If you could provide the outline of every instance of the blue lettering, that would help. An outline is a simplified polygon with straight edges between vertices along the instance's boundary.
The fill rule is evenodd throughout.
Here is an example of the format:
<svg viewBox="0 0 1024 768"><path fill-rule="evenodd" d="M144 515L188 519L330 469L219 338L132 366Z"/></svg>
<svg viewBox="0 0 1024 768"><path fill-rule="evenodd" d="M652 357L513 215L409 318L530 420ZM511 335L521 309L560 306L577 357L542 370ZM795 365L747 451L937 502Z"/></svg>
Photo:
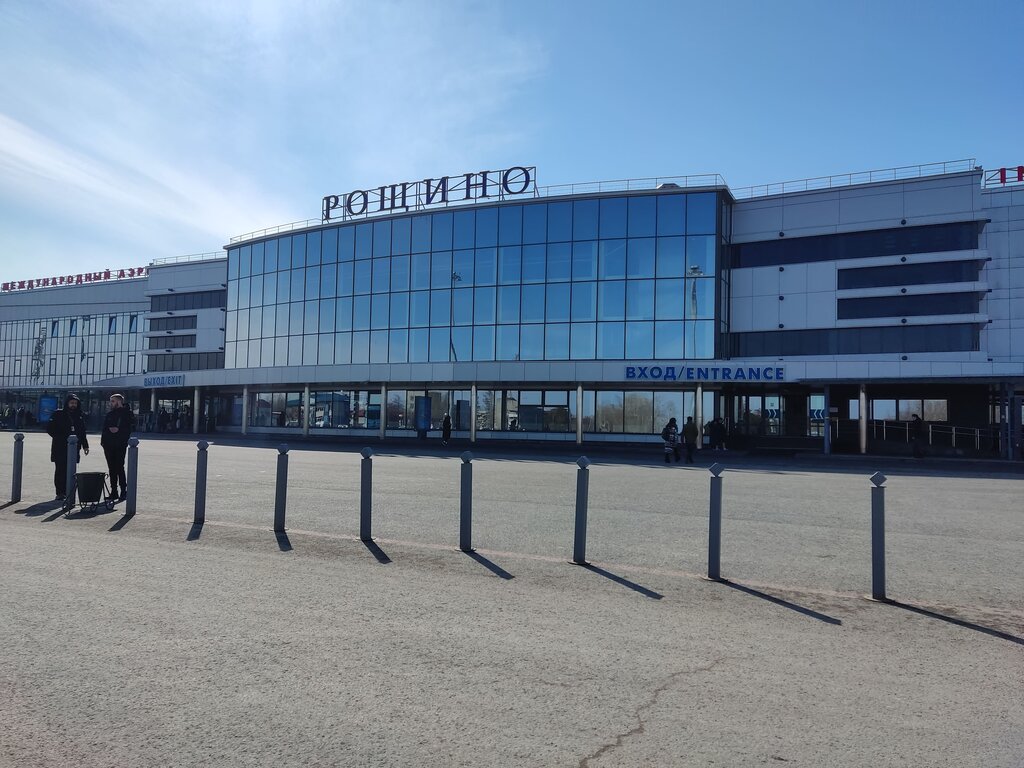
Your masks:
<svg viewBox="0 0 1024 768"><path fill-rule="evenodd" d="M708 380L708 368L704 368L698 367L696 370L696 376L697 380Z"/></svg>
<svg viewBox="0 0 1024 768"><path fill-rule="evenodd" d="M687 367L685 376L687 380L693 380L694 376L694 367Z"/></svg>
<svg viewBox="0 0 1024 768"><path fill-rule="evenodd" d="M721 377L723 381L731 380L732 369L724 367L721 370Z"/></svg>
<svg viewBox="0 0 1024 768"><path fill-rule="evenodd" d="M439 202L448 203L448 185L449 177L446 176L441 178L435 187L431 188L431 183L434 179L425 179L426 193L426 200L425 204L429 205L434 202L435 197L441 196Z"/></svg>
<svg viewBox="0 0 1024 768"><path fill-rule="evenodd" d="M714 367L710 369L711 373L711 376L712 380L717 380L719 376L719 372L720 368Z"/></svg>
<svg viewBox="0 0 1024 768"><path fill-rule="evenodd" d="M666 381L673 380L677 380L677 375L674 366L667 366L665 370L664 378Z"/></svg>
<svg viewBox="0 0 1024 768"><path fill-rule="evenodd" d="M637 366L638 374L637 378L643 379L648 378L647 371L647 366Z"/></svg>
<svg viewBox="0 0 1024 768"><path fill-rule="evenodd" d="M775 368L775 377L778 382L784 379L784 369L780 367Z"/></svg>
<svg viewBox="0 0 1024 768"><path fill-rule="evenodd" d="M770 368L765 368L763 372L765 380L773 380L772 374L774 369Z"/></svg>
<svg viewBox="0 0 1024 768"><path fill-rule="evenodd" d="M746 380L744 368L739 367L735 369L734 376L734 380Z"/></svg>
<svg viewBox="0 0 1024 768"><path fill-rule="evenodd" d="M662 377L663 373L663 369L659 366L653 366L650 370L650 377L653 379L658 379Z"/></svg>
<svg viewBox="0 0 1024 768"><path fill-rule="evenodd" d="M749 380L761 380L761 370L756 368L749 368L747 372L747 376Z"/></svg>
<svg viewBox="0 0 1024 768"><path fill-rule="evenodd" d="M635 367L631 366L626 366L626 378L631 379L636 378L636 371Z"/></svg>

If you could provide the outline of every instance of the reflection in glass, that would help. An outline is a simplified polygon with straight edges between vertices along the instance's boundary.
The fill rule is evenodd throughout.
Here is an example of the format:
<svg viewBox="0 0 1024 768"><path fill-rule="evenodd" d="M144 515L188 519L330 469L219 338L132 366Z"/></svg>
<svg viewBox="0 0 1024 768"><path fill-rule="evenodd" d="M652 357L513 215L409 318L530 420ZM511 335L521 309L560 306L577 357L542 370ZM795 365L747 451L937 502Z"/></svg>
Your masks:
<svg viewBox="0 0 1024 768"><path fill-rule="evenodd" d="M629 359L648 359L653 357L653 322L626 322L625 357Z"/></svg>
<svg viewBox="0 0 1024 768"><path fill-rule="evenodd" d="M571 330L570 347L571 359L583 360L595 358L596 332L596 323L571 323Z"/></svg>
<svg viewBox="0 0 1024 768"><path fill-rule="evenodd" d="M430 326L449 326L451 323L451 290L434 290L430 292L431 299L430 320Z"/></svg>
<svg viewBox="0 0 1024 768"><path fill-rule="evenodd" d="M372 262L372 293L385 293L391 290L390 281L391 271L391 258L383 257L385 258L375 258Z"/></svg>
<svg viewBox="0 0 1024 768"><path fill-rule="evenodd" d="M521 318L523 323L544 322L545 294L545 285L540 284L538 285L524 285L522 289Z"/></svg>
<svg viewBox="0 0 1024 768"><path fill-rule="evenodd" d="M566 323L549 323L545 327L545 359L552 360L557 360L568 359L569 349L569 325Z"/></svg>
<svg viewBox="0 0 1024 768"><path fill-rule="evenodd" d="M598 391L596 395L596 411L595 415L596 431L600 433L621 433L623 429L623 393L619 391Z"/></svg>
<svg viewBox="0 0 1024 768"><path fill-rule="evenodd" d="M547 246L547 280L551 282L568 281L571 276L572 258L571 243L554 243Z"/></svg>
<svg viewBox="0 0 1024 768"><path fill-rule="evenodd" d="M428 291L417 291L410 294L410 326L415 327L425 326L429 324L429 308L430 304Z"/></svg>
<svg viewBox="0 0 1024 768"><path fill-rule="evenodd" d="M408 326L409 312L409 293L394 293L390 295L390 314L389 323L391 328L402 328Z"/></svg>
<svg viewBox="0 0 1024 768"><path fill-rule="evenodd" d="M371 329L385 329L389 327L390 304L390 298L388 294L376 294L372 296L371 319Z"/></svg>
<svg viewBox="0 0 1024 768"><path fill-rule="evenodd" d="M517 284L516 286L504 286L499 289L498 293L497 322L502 324L513 323L518 323L520 318L519 307L520 309L520 288Z"/></svg>
<svg viewBox="0 0 1024 768"><path fill-rule="evenodd" d="M597 319L597 282L585 282L583 283L572 283L571 316L572 321L593 321Z"/></svg>
<svg viewBox="0 0 1024 768"><path fill-rule="evenodd" d="M653 432L653 391L626 391L625 395L624 412L624 433L649 434Z"/></svg>
<svg viewBox="0 0 1024 768"><path fill-rule="evenodd" d="M621 322L598 322L597 359L623 359L624 351L625 324Z"/></svg>
<svg viewBox="0 0 1024 768"><path fill-rule="evenodd" d="M683 277L685 269L685 237L658 237L657 242L656 273L658 277Z"/></svg>
<svg viewBox="0 0 1024 768"><path fill-rule="evenodd" d="M451 352L453 361L468 361L472 359L473 328L469 326L454 327L451 332Z"/></svg>
<svg viewBox="0 0 1024 768"><path fill-rule="evenodd" d="M712 276L715 274L714 243L715 238L711 236L686 237L687 243L687 275L696 275Z"/></svg>
<svg viewBox="0 0 1024 768"><path fill-rule="evenodd" d="M474 285L474 257L475 255L473 250L458 250L453 252L452 273L453 285L468 287Z"/></svg>
<svg viewBox="0 0 1024 768"><path fill-rule="evenodd" d="M450 251L434 252L431 257L431 288L446 288L451 286L454 280L452 270L452 255Z"/></svg>
<svg viewBox="0 0 1024 768"><path fill-rule="evenodd" d="M473 288L459 288L453 292L452 320L454 325L471 325L473 322Z"/></svg>
<svg viewBox="0 0 1024 768"><path fill-rule="evenodd" d="M496 342L495 359L500 360L514 360L519 359L519 325L503 325L496 328Z"/></svg>
<svg viewBox="0 0 1024 768"><path fill-rule="evenodd" d="M684 289L684 281L680 279L660 279L656 281L655 316L657 320L669 320L682 319L684 314L684 307L686 303Z"/></svg>
<svg viewBox="0 0 1024 768"><path fill-rule="evenodd" d="M521 325L520 355L520 359L525 360L539 360L544 358L544 325L539 324Z"/></svg>
<svg viewBox="0 0 1024 768"><path fill-rule="evenodd" d="M389 346L388 361L392 363L403 363L407 361L408 357L408 331L403 329L390 330L389 339Z"/></svg>
<svg viewBox="0 0 1024 768"><path fill-rule="evenodd" d="M430 345L429 358L430 362L445 362L449 361L451 352L451 343L450 330L447 326L443 328L430 328Z"/></svg>
<svg viewBox="0 0 1024 768"><path fill-rule="evenodd" d="M491 287L475 288L474 305L474 322L477 324L493 324L495 321L495 288Z"/></svg>
<svg viewBox="0 0 1024 768"><path fill-rule="evenodd" d="M519 284L521 276L521 260L522 258L521 247L517 246L504 246L500 249L499 258L499 282L503 284Z"/></svg>
<svg viewBox="0 0 1024 768"><path fill-rule="evenodd" d="M599 319L604 320L625 320L625 305L626 285L625 281L605 281L598 284L599 295Z"/></svg>
<svg viewBox="0 0 1024 768"><path fill-rule="evenodd" d="M597 242L593 241L573 242L573 250L572 279L577 280L593 280L597 278Z"/></svg>
<svg viewBox="0 0 1024 768"><path fill-rule="evenodd" d="M684 344L683 335L684 327L682 321L660 321L655 323L655 344L654 357L660 359L682 359L684 355Z"/></svg>
<svg viewBox="0 0 1024 768"><path fill-rule="evenodd" d="M494 359L495 329L493 325L476 325L473 331L473 355L472 359L478 361L489 361Z"/></svg>
<svg viewBox="0 0 1024 768"><path fill-rule="evenodd" d="M388 362L388 353L389 332L386 330L375 330L371 332L370 351L370 363L384 363Z"/></svg>
<svg viewBox="0 0 1024 768"><path fill-rule="evenodd" d="M522 281L525 283L534 283L545 281L546 263L546 246L542 245L528 245L523 247Z"/></svg>
<svg viewBox="0 0 1024 768"><path fill-rule="evenodd" d="M496 283L497 271L497 248L476 248L475 267L475 285L493 285Z"/></svg>
<svg viewBox="0 0 1024 768"><path fill-rule="evenodd" d="M570 297L570 284L550 284L547 286L546 305L546 318L547 322L569 321Z"/></svg>
<svg viewBox="0 0 1024 768"><path fill-rule="evenodd" d="M357 331L352 334L352 364L367 364L369 361L369 331Z"/></svg>
<svg viewBox="0 0 1024 768"><path fill-rule="evenodd" d="M626 275L626 240L608 240L599 242L599 278L604 279L623 279Z"/></svg>
<svg viewBox="0 0 1024 768"><path fill-rule="evenodd" d="M427 362L429 355L429 329L411 329L409 333L409 362Z"/></svg>
<svg viewBox="0 0 1024 768"><path fill-rule="evenodd" d="M627 276L631 278L653 278L655 274L655 240L651 238L641 238L639 239L630 239L627 243Z"/></svg>
<svg viewBox="0 0 1024 768"><path fill-rule="evenodd" d="M654 280L628 280L626 286L626 320L652 320L654 316Z"/></svg>
<svg viewBox="0 0 1024 768"><path fill-rule="evenodd" d="M353 302L353 328L356 330L368 330L370 326L371 307L370 302L370 296L364 295L354 297Z"/></svg>

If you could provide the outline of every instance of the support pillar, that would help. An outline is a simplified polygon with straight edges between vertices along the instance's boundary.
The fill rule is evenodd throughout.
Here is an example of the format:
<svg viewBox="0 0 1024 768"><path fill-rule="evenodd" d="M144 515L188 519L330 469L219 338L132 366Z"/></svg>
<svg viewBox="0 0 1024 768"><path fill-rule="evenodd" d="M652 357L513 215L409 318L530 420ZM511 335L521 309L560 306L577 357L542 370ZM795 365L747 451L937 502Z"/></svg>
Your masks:
<svg viewBox="0 0 1024 768"><path fill-rule="evenodd" d="M150 390L150 409L151 429L155 430L158 428L157 423L157 393L156 389Z"/></svg>
<svg viewBox="0 0 1024 768"><path fill-rule="evenodd" d="M581 384L577 386L576 395L576 441L579 446L583 441L583 387Z"/></svg>
<svg viewBox="0 0 1024 768"><path fill-rule="evenodd" d="M243 401L242 406L242 417L241 434L246 435L248 430L249 412L249 389L247 385L243 387L242 397Z"/></svg>
<svg viewBox="0 0 1024 768"><path fill-rule="evenodd" d="M201 410L201 387L195 387L193 396L192 419L192 434L198 434L199 430Z"/></svg>
<svg viewBox="0 0 1024 768"><path fill-rule="evenodd" d="M704 422L703 415L703 386L699 383L696 389L694 413L694 419L698 429L697 449L701 450L703 446L703 426Z"/></svg>
<svg viewBox="0 0 1024 768"><path fill-rule="evenodd" d="M475 383L471 385L471 404L470 427L470 437L471 443L476 443L477 411L477 387Z"/></svg>
<svg viewBox="0 0 1024 768"><path fill-rule="evenodd" d="M310 392L309 385L305 384L303 389L302 412L302 433L304 437L308 437L309 433L310 411Z"/></svg>
<svg viewBox="0 0 1024 768"><path fill-rule="evenodd" d="M381 440L384 440L386 436L387 422L387 388L386 383L381 382L381 387L380 400L381 398L379 436Z"/></svg>
<svg viewBox="0 0 1024 768"><path fill-rule="evenodd" d="M862 383L859 387L859 451L862 455L867 453L868 421L868 406L866 390L866 385Z"/></svg>
<svg viewBox="0 0 1024 768"><path fill-rule="evenodd" d="M823 420L824 429L823 452L826 455L830 455L832 451L831 438L830 395L830 389L829 385L824 385L824 397Z"/></svg>

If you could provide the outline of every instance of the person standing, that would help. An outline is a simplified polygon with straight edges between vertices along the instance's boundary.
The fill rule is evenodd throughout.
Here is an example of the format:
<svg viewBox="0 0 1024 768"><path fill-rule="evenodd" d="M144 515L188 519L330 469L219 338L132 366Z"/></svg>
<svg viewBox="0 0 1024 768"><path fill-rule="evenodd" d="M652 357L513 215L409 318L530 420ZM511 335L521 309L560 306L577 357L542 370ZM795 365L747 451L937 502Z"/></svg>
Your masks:
<svg viewBox="0 0 1024 768"><path fill-rule="evenodd" d="M105 417L101 437L101 443L107 463L111 486L111 498L123 501L127 498L127 482L125 470L125 459L129 441L134 425L134 418L130 409L125 407L123 394L112 394L109 400L110 408Z"/></svg>
<svg viewBox="0 0 1024 768"><path fill-rule="evenodd" d="M449 414L447 412L444 416L442 423L442 445L447 446L449 441L450 441L452 429L452 422Z"/></svg>
<svg viewBox="0 0 1024 768"><path fill-rule="evenodd" d="M694 454L699 433L698 428L692 417L688 417L682 431L686 454L686 463L694 464Z"/></svg>
<svg viewBox="0 0 1024 768"><path fill-rule="evenodd" d="M661 436L664 442L664 459L665 463L670 463L670 459L674 455L676 463L680 461L679 437L676 418L672 417L666 424L662 431Z"/></svg>
<svg viewBox="0 0 1024 768"><path fill-rule="evenodd" d="M913 455L916 459L925 457L926 435L926 426L924 421L916 414L912 414L911 425L910 425L913 442Z"/></svg>
<svg viewBox="0 0 1024 768"><path fill-rule="evenodd" d="M80 400L77 395L72 393L67 395L63 408L55 411L51 416L47 425L47 433L52 437L50 460L55 464L54 481L56 498L63 499L67 496L66 479L67 472L68 438L73 434L78 438L78 453L76 463L80 460L81 453L90 454L84 419L82 414Z"/></svg>

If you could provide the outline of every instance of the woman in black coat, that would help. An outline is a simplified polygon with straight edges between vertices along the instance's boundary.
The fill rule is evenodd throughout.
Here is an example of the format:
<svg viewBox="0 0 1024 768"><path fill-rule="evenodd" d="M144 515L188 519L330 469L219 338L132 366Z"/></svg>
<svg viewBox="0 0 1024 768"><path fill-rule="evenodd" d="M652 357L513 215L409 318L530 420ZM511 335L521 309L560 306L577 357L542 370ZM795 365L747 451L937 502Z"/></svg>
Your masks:
<svg viewBox="0 0 1024 768"><path fill-rule="evenodd" d="M65 498L67 491L66 486L67 464L67 447L68 439L73 433L78 439L78 449L77 464L83 450L88 456L89 448L84 419L81 410L80 400L76 394L68 394L65 400L64 408L56 410L51 416L47 426L47 433L52 437L50 461L55 464L54 481L57 498Z"/></svg>

